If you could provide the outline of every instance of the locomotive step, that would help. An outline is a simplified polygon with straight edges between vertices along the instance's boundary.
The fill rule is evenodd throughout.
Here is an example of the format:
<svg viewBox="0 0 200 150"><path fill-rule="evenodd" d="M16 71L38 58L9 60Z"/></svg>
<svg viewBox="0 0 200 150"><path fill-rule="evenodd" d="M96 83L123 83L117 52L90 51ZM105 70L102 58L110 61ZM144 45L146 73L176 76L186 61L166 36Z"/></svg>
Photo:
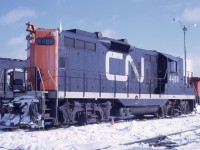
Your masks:
<svg viewBox="0 0 200 150"><path fill-rule="evenodd" d="M55 121L55 118L53 117L49 117L51 118L48 118L44 120L44 124L47 128L47 126L51 126L54 125Z"/></svg>
<svg viewBox="0 0 200 150"><path fill-rule="evenodd" d="M45 108L44 110L45 110L49 111L54 109L49 108Z"/></svg>
<svg viewBox="0 0 200 150"><path fill-rule="evenodd" d="M87 122L88 124L92 123L96 123L97 122L96 118L91 118L93 119L88 119Z"/></svg>
<svg viewBox="0 0 200 150"><path fill-rule="evenodd" d="M44 113L43 116L45 119L48 118L50 118L50 114L48 113Z"/></svg>

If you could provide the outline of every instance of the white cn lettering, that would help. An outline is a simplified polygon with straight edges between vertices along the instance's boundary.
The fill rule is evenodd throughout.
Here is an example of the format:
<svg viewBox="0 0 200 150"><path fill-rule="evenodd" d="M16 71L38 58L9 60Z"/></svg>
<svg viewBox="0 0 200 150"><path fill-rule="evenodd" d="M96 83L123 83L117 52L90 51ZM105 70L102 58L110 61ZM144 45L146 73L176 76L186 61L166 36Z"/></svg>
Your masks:
<svg viewBox="0 0 200 150"><path fill-rule="evenodd" d="M141 75L139 75L139 73L131 56L129 55L126 56L125 63L125 75L120 75L110 74L110 60L111 58L115 59L119 59L122 60L123 58L123 54L121 53L114 52L108 51L106 55L106 67L105 65L106 71L106 76L108 80L125 81L129 80L128 79L129 71L129 62L131 66L133 70L133 71L135 74L138 81L139 82L143 82L144 78L144 58L141 58Z"/></svg>

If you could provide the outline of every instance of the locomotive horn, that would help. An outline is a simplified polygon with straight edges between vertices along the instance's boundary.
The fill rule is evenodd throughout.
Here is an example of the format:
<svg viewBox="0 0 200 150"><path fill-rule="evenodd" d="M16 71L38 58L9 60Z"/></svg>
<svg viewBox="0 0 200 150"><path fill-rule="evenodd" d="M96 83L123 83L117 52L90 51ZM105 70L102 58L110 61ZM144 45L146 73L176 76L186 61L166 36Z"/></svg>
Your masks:
<svg viewBox="0 0 200 150"><path fill-rule="evenodd" d="M26 31L28 31L32 33L36 32L35 31L35 25L33 23L29 22L25 24L27 25L27 27Z"/></svg>

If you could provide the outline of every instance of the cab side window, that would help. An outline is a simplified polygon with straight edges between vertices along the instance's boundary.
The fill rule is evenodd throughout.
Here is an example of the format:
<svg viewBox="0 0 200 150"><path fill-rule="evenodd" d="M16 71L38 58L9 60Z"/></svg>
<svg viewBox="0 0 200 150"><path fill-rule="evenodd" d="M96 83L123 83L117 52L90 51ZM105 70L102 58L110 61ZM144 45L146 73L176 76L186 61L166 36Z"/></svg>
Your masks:
<svg viewBox="0 0 200 150"><path fill-rule="evenodd" d="M177 73L178 71L177 66L177 62L175 61L171 61L170 64L170 72L173 73Z"/></svg>

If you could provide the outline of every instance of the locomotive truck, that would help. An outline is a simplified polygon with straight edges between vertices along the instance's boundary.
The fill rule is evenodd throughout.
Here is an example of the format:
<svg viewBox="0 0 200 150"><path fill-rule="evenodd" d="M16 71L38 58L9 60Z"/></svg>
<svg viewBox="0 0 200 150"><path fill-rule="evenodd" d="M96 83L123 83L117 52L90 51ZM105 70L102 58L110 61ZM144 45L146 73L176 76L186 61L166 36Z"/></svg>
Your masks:
<svg viewBox="0 0 200 150"><path fill-rule="evenodd" d="M48 125L63 125L96 123L107 120L111 116L123 117L133 115L139 118L149 114L156 117L175 116L192 112L195 108L196 103L193 84L189 81L191 77L187 76L187 82L183 73L183 58L177 57L154 50L147 50L138 48L129 44L127 39L114 39L102 36L101 32L95 32L93 33L77 29L66 30L37 28L34 24L30 22L26 24L28 35L26 36L27 42L27 59L21 63L18 61L11 61L13 65L7 65L6 61L1 67L1 86L0 97L1 123L9 126L14 125L18 126L29 125L36 127Z"/></svg>

